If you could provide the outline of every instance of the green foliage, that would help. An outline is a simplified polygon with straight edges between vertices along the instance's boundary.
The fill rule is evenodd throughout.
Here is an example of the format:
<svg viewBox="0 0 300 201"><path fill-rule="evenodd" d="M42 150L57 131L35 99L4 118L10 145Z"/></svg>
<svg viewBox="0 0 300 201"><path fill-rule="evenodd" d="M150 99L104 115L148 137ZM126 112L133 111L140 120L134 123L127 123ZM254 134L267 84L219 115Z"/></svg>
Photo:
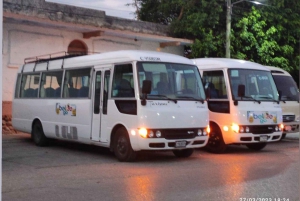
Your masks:
<svg viewBox="0 0 300 201"><path fill-rule="evenodd" d="M237 58L244 59L260 63L264 65L278 66L290 72L299 69L300 63L300 0L266 0L263 2L269 6L256 6L246 1L240 2L234 5L232 14L231 33L231 58ZM138 12L138 19L168 25L170 25L170 34L175 37L193 39L194 43L191 47L192 52L189 57L225 57L225 51L226 13L226 1L222 0L133 0L141 6ZM238 0L231 0L232 4Z"/></svg>

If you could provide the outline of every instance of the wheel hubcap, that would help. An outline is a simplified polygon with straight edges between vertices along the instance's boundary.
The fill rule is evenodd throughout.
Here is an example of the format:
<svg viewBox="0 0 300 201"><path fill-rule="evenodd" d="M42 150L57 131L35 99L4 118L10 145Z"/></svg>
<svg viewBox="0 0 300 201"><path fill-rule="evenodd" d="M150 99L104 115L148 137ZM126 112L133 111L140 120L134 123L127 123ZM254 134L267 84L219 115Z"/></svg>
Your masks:
<svg viewBox="0 0 300 201"><path fill-rule="evenodd" d="M117 146L118 152L122 154L126 153L127 148L126 147L126 139L124 137L120 137L118 140Z"/></svg>

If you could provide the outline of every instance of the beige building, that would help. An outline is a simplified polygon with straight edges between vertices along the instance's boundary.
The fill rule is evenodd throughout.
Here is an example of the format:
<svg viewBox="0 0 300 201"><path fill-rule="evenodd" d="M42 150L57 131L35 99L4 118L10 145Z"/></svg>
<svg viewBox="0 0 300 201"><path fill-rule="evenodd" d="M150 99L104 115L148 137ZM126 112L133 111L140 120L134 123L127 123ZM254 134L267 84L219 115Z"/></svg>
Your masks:
<svg viewBox="0 0 300 201"><path fill-rule="evenodd" d="M184 39L170 37L168 34L168 27L163 25L152 23L107 16L104 11L95 10L53 3L45 2L45 0L3 0L3 7L3 87L2 91L3 105L3 115L10 115L15 81L16 76L19 66L23 64L25 58L53 53L78 51L91 53L92 52L100 53L109 51L129 49L140 50L149 50L167 52L183 56L184 46L192 43L192 41Z"/></svg>

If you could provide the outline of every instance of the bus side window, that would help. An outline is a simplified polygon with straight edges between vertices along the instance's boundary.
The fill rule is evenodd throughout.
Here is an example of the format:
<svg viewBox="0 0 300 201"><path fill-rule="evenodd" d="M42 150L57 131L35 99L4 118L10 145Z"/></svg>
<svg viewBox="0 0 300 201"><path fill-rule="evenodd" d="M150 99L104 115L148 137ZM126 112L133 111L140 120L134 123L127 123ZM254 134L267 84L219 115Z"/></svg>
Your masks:
<svg viewBox="0 0 300 201"><path fill-rule="evenodd" d="M209 88L210 90L211 97L209 98L216 99L226 99L228 98L227 93L226 85L223 72L222 70L217 70L213 71L204 71L203 74L203 79L205 83L204 84L205 88Z"/></svg>
<svg viewBox="0 0 300 201"><path fill-rule="evenodd" d="M38 73L34 73L36 74L23 74L21 84L21 90L20 88L21 94L20 98L37 98L37 94L39 83L40 74Z"/></svg>
<svg viewBox="0 0 300 201"><path fill-rule="evenodd" d="M95 84L94 88L95 86L94 101L94 114L99 114L100 110L100 103L101 87L101 71L98 71L96 74L95 80Z"/></svg>
<svg viewBox="0 0 300 201"><path fill-rule="evenodd" d="M103 99L103 114L107 114L107 110L108 94L109 90L110 76L110 71L108 70L106 70L104 74L104 84Z"/></svg>
<svg viewBox="0 0 300 201"><path fill-rule="evenodd" d="M133 80L133 76L132 65L130 64L126 64L122 65L116 65L114 70L113 83L114 90L112 92L112 97L123 97L121 98L128 97L134 97L134 90L133 85L134 87Z"/></svg>
<svg viewBox="0 0 300 201"><path fill-rule="evenodd" d="M14 96L15 98L19 98L20 94L20 88L21 78L21 74L18 74L17 77L17 82L15 86L15 92Z"/></svg>
<svg viewBox="0 0 300 201"><path fill-rule="evenodd" d="M90 86L91 68L84 68L86 69L66 70L65 77L65 82L63 92L63 97L68 98L88 98L89 96Z"/></svg>
<svg viewBox="0 0 300 201"><path fill-rule="evenodd" d="M60 89L62 81L62 77L63 71L55 71L53 72L48 72L42 73L42 76L40 88L40 97L45 98L49 98L60 97Z"/></svg>

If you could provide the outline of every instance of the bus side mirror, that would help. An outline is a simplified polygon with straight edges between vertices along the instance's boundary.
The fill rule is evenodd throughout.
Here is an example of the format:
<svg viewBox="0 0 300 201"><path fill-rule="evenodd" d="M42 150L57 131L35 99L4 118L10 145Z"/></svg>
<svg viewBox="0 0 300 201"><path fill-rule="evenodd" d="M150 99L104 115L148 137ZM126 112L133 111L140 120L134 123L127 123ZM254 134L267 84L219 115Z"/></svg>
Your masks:
<svg viewBox="0 0 300 201"><path fill-rule="evenodd" d="M149 80L145 80L143 81L142 90L142 94L150 94L151 90L152 82Z"/></svg>
<svg viewBox="0 0 300 201"><path fill-rule="evenodd" d="M209 87L208 86L205 90L205 94L207 99L210 99L211 97L211 91Z"/></svg>
<svg viewBox="0 0 300 201"><path fill-rule="evenodd" d="M279 99L278 97L279 101L281 101L282 97L282 91L280 90L278 91Z"/></svg>
<svg viewBox="0 0 300 201"><path fill-rule="evenodd" d="M142 98L141 103L143 106L146 105L147 94L150 94L151 93L151 89L152 83L150 80L144 80L142 86Z"/></svg>
<svg viewBox="0 0 300 201"><path fill-rule="evenodd" d="M282 103L287 103L283 100L282 100L282 91L280 89L278 92L278 102L277 103L279 104L281 100L284 102Z"/></svg>
<svg viewBox="0 0 300 201"><path fill-rule="evenodd" d="M238 86L238 97L244 97L245 95L245 85L241 84L239 85Z"/></svg>

